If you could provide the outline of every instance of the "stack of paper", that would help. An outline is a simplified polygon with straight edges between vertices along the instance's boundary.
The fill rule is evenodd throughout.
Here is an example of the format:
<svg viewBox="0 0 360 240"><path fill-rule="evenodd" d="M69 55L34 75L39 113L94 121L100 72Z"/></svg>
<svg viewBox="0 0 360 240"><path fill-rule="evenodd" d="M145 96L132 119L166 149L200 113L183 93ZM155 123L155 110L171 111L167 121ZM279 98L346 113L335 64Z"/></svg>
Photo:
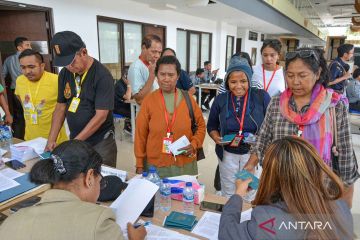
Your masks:
<svg viewBox="0 0 360 240"><path fill-rule="evenodd" d="M19 186L19 183L12 179L6 176L1 173L0 174L0 192L2 192L9 189L14 187Z"/></svg>
<svg viewBox="0 0 360 240"><path fill-rule="evenodd" d="M192 233L206 238L211 240L215 240L218 239L218 233L221 215L222 214L206 211L195 227L192 231ZM252 209L248 209L250 210L243 211L241 214L241 218L240 222L242 222L247 221L251 219L251 215Z"/></svg>
<svg viewBox="0 0 360 240"><path fill-rule="evenodd" d="M39 155L43 153L46 146L47 140L47 139L39 137L39 138L34 139L29 141L22 142L11 146L10 148L11 152L11 158L17 160L24 161L38 157Z"/></svg>
<svg viewBox="0 0 360 240"><path fill-rule="evenodd" d="M146 239L149 240L174 240L194 240L198 238L196 238L179 233L162 227L151 224L147 226L146 225L147 234Z"/></svg>
<svg viewBox="0 0 360 240"><path fill-rule="evenodd" d="M127 174L127 172L125 171L113 168L102 165L101 168L101 173L103 176L107 176L112 175L119 177L123 182L125 182Z"/></svg>
<svg viewBox="0 0 360 240"><path fill-rule="evenodd" d="M125 190L120 195L110 206L113 210L116 216L116 222L120 226L122 230L126 230L127 222L134 224L147 205L155 194L159 188L156 184L144 179L136 179L131 181Z"/></svg>

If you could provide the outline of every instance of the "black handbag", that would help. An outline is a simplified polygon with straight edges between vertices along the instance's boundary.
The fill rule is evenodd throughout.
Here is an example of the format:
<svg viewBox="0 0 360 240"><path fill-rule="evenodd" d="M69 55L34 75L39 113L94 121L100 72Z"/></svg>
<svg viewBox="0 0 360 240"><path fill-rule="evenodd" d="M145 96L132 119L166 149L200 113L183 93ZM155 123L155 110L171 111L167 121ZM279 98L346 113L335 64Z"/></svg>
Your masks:
<svg viewBox="0 0 360 240"><path fill-rule="evenodd" d="M187 91L183 91L182 89L182 93L185 99L187 106L189 110L189 114L191 119L191 125L192 133L195 134L198 128L197 124L195 120L193 108L191 102L190 97ZM197 150L197 161L201 161L199 160L205 159L205 156L203 148L202 147L198 149Z"/></svg>

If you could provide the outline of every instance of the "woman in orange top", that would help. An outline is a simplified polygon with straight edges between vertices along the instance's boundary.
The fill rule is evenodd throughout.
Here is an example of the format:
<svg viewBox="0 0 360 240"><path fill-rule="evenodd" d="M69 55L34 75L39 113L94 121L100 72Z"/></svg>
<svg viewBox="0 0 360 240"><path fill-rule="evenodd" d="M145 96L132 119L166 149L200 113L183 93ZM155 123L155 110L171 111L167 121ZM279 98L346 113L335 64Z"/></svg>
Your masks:
<svg viewBox="0 0 360 240"><path fill-rule="evenodd" d="M201 110L196 103L195 99L190 98L197 126L197 130L193 135L191 127L191 119L184 95L188 92L183 92L175 87L179 76L181 67L179 62L175 56L164 56L157 61L155 72L158 82L160 88L147 96L142 103L140 111L137 117L134 150L136 158L136 172L141 173L148 170L149 166L156 166L160 178L186 174L195 175L198 173L197 168L196 153L198 148L202 146L205 135L205 124ZM181 149L182 153L178 155L171 153L167 147L168 144L177 140L184 136L189 140L190 144Z"/></svg>

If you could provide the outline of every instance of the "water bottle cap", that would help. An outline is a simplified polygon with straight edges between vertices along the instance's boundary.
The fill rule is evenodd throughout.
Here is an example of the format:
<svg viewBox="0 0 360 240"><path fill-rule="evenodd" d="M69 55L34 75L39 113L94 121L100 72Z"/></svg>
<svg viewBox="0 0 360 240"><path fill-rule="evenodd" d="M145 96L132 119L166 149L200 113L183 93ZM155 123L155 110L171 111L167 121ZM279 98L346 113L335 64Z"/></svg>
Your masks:
<svg viewBox="0 0 360 240"><path fill-rule="evenodd" d="M168 178L164 178L163 181L163 183L169 183L169 179Z"/></svg>
<svg viewBox="0 0 360 240"><path fill-rule="evenodd" d="M192 187L192 182L186 182L186 187Z"/></svg>
<svg viewBox="0 0 360 240"><path fill-rule="evenodd" d="M156 168L152 166L149 168L149 172L152 173L156 173Z"/></svg>
<svg viewBox="0 0 360 240"><path fill-rule="evenodd" d="M148 172L143 172L142 175L142 177L147 177L148 176Z"/></svg>

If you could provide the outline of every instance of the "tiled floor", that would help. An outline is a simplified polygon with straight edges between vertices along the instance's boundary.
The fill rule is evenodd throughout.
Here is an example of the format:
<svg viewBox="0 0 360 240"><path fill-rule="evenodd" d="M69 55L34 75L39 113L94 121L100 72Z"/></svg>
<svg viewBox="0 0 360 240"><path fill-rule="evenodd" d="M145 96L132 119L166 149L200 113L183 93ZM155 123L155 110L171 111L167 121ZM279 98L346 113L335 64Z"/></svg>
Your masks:
<svg viewBox="0 0 360 240"><path fill-rule="evenodd" d="M213 181L218 159L215 154L214 149L215 146L211 138L207 134L205 140L203 147L205 152L206 159L199 162L198 169L199 167L199 181L205 184L207 193L208 192L214 193ZM135 172L135 160L133 150L133 144L129 135L125 134L123 136L123 140L120 142L119 129L116 130L117 136L118 154L117 167L124 170ZM354 215L354 225L358 236L360 236L360 179L355 185L355 189L354 196L352 212ZM353 140L354 146L358 161L359 163L360 155L360 134L353 134ZM206 121L207 114L205 112L204 116ZM358 130L357 133L360 133Z"/></svg>

